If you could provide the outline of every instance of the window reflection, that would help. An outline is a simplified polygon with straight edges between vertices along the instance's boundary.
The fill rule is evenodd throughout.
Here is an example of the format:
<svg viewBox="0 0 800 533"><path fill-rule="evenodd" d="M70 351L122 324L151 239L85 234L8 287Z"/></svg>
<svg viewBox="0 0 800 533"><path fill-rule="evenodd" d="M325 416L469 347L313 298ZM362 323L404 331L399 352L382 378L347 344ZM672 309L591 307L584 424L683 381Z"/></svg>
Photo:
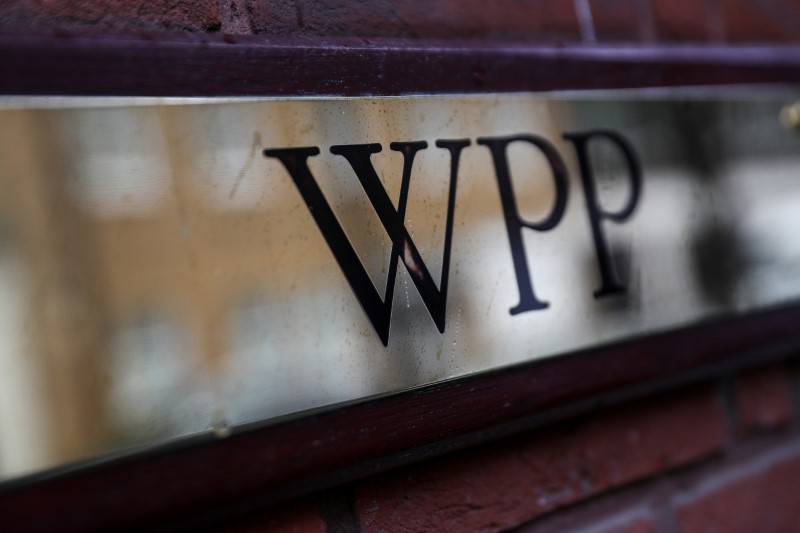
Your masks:
<svg viewBox="0 0 800 533"><path fill-rule="evenodd" d="M800 220L799 139L778 124L781 97L756 101L642 100L565 100L517 96L501 98L268 102L57 110L0 111L0 387L0 476L6 477L228 425L236 425L405 388L690 323L696 320L795 300L800 294L800 239L792 229ZM379 293L385 288L392 244L347 162L328 153L330 145L380 142L384 149L372 158L383 185L397 206L402 156L388 148L391 141L427 140L412 173L406 225L435 281L439 283L450 157L433 143L436 139L472 138L461 159L445 332L438 333L404 265L399 266L388 348L381 344L283 166L260 155L264 147L320 146L310 166ZM570 179L567 209L562 222L549 232L524 231L523 239L538 297L550 304L548 310L509 315L519 296L491 158L476 136L535 133L551 140L567 162ZM627 295L597 301L598 269L573 147L560 137L565 132L603 126L623 132L638 150L644 167L644 192L637 213L628 223L605 225L614 264L629 287ZM533 147L520 145L509 150L511 176L521 215L534 221L547 213L555 193L548 167ZM609 211L620 207L629 193L624 164L614 147L598 143L592 147L600 200Z"/></svg>

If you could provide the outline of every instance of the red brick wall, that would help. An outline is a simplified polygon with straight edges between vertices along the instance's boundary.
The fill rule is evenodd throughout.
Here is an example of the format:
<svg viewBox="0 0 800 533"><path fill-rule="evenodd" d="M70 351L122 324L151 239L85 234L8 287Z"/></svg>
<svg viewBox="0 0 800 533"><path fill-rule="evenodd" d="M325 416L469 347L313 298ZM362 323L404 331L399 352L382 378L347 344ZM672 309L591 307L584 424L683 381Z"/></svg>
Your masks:
<svg viewBox="0 0 800 533"><path fill-rule="evenodd" d="M265 511L229 526L226 531L367 532L433 532L498 531L518 528L519 533L689 533L800 532L800 422L796 400L797 374L791 364L781 362L602 409L592 414L387 473L309 497L290 506Z"/></svg>
<svg viewBox="0 0 800 533"><path fill-rule="evenodd" d="M121 31L145 31L160 30L201 32L378 37L510 39L546 42L800 42L800 0L492 0L279 0L152 0L135 2L130 0L0 0L0 28L32 27Z"/></svg>

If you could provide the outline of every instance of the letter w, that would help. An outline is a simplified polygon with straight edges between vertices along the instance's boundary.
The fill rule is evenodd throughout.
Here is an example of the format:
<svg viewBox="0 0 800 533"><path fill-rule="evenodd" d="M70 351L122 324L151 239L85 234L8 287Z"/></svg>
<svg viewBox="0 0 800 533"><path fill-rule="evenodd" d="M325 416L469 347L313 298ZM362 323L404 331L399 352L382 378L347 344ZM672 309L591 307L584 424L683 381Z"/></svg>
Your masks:
<svg viewBox="0 0 800 533"><path fill-rule="evenodd" d="M387 347L398 259L402 260L440 333L444 331L452 232L459 160L462 149L470 144L470 140L439 140L435 146L449 150L451 157L451 172L448 199L441 281L441 287L437 288L410 235L404 225L411 172L416 153L428 147L426 141L391 143L390 148L403 154L404 162L398 207L395 209L370 160L371 155L382 150L380 144L344 145L330 147L331 153L345 157L354 171L387 233L392 243L386 292L382 299L346 234L310 171L307 161L309 157L318 155L321 151L316 147L265 149L264 156L279 159L288 171L350 285L382 342Z"/></svg>

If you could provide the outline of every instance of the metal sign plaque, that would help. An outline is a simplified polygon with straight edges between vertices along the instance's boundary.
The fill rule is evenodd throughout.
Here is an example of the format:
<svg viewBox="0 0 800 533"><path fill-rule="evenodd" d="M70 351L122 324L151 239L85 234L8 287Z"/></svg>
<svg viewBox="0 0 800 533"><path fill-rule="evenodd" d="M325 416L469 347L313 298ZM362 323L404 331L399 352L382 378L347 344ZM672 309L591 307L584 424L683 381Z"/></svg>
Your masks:
<svg viewBox="0 0 800 533"><path fill-rule="evenodd" d="M637 92L567 95L295 100L8 100L0 117L0 474L6 478L78 460L207 431L223 435L239 425L431 383L796 300L800 293L800 136L793 128L792 94L752 90L745 98L723 92L710 96Z"/></svg>

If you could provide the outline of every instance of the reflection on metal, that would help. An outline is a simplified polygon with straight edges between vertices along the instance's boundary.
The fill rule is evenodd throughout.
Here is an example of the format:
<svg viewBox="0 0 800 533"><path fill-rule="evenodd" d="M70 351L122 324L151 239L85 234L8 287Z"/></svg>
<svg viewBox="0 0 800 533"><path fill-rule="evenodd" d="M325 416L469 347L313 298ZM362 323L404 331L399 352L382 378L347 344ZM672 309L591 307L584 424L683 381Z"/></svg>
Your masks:
<svg viewBox="0 0 800 533"><path fill-rule="evenodd" d="M0 475L7 477L203 431L224 438L240 424L433 382L796 300L800 289L800 138L790 129L793 98L763 92L750 99L649 96L629 92L585 97L531 96L220 102L125 106L123 102L4 109L0 115Z"/></svg>
<svg viewBox="0 0 800 533"><path fill-rule="evenodd" d="M785 128L796 129L800 128L800 102L788 105L781 110L780 119Z"/></svg>

